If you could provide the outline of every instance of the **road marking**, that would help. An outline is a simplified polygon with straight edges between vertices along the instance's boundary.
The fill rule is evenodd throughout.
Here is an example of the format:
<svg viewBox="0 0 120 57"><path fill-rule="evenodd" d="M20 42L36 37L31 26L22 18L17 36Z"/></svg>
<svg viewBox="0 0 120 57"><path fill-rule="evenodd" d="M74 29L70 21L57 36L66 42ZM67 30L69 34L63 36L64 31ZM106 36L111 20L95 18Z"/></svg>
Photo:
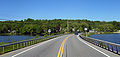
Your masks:
<svg viewBox="0 0 120 57"><path fill-rule="evenodd" d="M62 57L64 48L64 45L66 41L70 36L69 36L65 38L62 43L59 49L59 51L57 57Z"/></svg>
<svg viewBox="0 0 120 57"><path fill-rule="evenodd" d="M57 57L61 56L60 55L61 50L63 45L63 43L62 43L59 50L58 55Z"/></svg>
<svg viewBox="0 0 120 57"><path fill-rule="evenodd" d="M58 38L54 38L54 39L49 40L41 43L38 45L28 49L16 54L11 57L15 57L21 54L26 52L39 46L46 43L56 39Z"/></svg>
<svg viewBox="0 0 120 57"><path fill-rule="evenodd" d="M110 57L110 56L99 50L92 46L88 44L84 41L82 39L81 40L79 36L77 36L78 39L85 44L97 51L108 57Z"/></svg>

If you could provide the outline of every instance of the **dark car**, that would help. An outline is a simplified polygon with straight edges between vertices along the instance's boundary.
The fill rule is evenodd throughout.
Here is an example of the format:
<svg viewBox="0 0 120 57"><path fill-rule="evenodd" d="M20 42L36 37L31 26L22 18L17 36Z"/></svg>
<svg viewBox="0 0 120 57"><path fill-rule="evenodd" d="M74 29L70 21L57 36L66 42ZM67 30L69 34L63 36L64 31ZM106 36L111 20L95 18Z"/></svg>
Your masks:
<svg viewBox="0 0 120 57"><path fill-rule="evenodd" d="M76 35L78 35L78 32L73 33Z"/></svg>

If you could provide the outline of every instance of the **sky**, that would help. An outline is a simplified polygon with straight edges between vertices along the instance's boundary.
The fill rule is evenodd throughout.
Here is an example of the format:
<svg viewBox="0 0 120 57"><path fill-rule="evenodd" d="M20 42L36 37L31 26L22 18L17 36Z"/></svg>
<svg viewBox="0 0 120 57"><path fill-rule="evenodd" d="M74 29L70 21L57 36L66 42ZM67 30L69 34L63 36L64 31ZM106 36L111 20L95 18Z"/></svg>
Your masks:
<svg viewBox="0 0 120 57"><path fill-rule="evenodd" d="M0 0L0 19L3 20L23 20L28 18L39 19L86 19L94 21L120 21L120 0Z"/></svg>

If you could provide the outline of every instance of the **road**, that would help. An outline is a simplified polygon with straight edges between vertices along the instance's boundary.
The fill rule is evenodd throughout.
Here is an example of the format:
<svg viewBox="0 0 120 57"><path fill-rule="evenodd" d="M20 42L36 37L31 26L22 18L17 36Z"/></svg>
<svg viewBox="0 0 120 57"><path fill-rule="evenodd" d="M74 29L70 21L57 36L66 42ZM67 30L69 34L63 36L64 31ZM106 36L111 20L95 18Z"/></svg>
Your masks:
<svg viewBox="0 0 120 57"><path fill-rule="evenodd" d="M0 55L0 57L119 57L119 55L113 53L101 48L94 45L83 40L77 35L69 34L70 35L65 35L58 37L55 38L47 41L45 41L41 43L36 44L28 47L24 48L11 52L7 53L3 55Z"/></svg>

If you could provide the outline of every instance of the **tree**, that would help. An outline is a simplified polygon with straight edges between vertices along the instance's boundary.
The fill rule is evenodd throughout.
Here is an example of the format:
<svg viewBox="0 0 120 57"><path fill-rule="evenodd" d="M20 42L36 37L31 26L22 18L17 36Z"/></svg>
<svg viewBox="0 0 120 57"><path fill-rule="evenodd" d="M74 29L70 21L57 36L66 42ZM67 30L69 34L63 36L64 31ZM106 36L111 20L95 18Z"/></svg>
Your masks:
<svg viewBox="0 0 120 57"><path fill-rule="evenodd" d="M78 20L61 19L47 20L48 19L44 20L39 20L41 19L36 20L30 18L26 19L23 21L24 20L18 21L0 21L0 33L8 33L8 29L9 30L11 31L16 30L16 33L19 34L27 34L32 35L37 34L44 35L48 34L48 29L51 29L51 33L54 34L56 34L68 32L73 32L72 30L74 27L75 31L79 30L80 32L84 32L84 28L88 28L88 30L96 29L94 30L99 31L110 32L114 32L116 30L120 30L120 22L115 21L109 22L107 22L103 21L105 22L97 21L91 21L84 19L86 20L82 20L76 19ZM67 29L67 20L68 22L68 28L70 29Z"/></svg>
<svg viewBox="0 0 120 57"><path fill-rule="evenodd" d="M100 25L99 28L101 31L108 32L113 32L115 28L112 24L102 24L104 25Z"/></svg>

